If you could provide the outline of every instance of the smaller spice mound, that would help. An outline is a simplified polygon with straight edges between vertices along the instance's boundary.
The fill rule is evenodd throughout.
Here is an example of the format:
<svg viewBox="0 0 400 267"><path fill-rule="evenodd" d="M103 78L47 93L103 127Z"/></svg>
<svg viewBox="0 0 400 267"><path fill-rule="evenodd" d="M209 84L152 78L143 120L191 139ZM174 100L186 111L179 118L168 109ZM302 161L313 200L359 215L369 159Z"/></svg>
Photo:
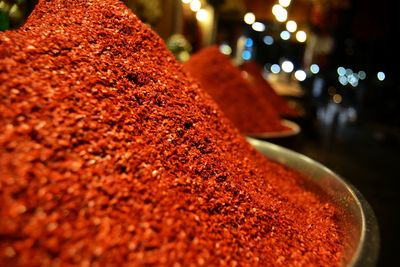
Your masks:
<svg viewBox="0 0 400 267"><path fill-rule="evenodd" d="M296 117L300 116L300 112L295 108L289 105L285 99L276 93L270 84L264 78L261 73L261 67L257 63L253 62L245 62L239 67L248 74L246 77L248 81L252 84L259 98L266 98L274 107L278 112L280 116L285 117Z"/></svg>
<svg viewBox="0 0 400 267"><path fill-rule="evenodd" d="M281 118L270 102L264 98L259 98L255 92L253 87L243 78L240 70L234 66L229 58L218 51L218 46L212 46L201 50L193 55L185 64L185 69L189 71L200 83L202 87L212 96L225 114L236 126L242 133L249 134L253 134L284 131L287 129L281 123Z"/></svg>

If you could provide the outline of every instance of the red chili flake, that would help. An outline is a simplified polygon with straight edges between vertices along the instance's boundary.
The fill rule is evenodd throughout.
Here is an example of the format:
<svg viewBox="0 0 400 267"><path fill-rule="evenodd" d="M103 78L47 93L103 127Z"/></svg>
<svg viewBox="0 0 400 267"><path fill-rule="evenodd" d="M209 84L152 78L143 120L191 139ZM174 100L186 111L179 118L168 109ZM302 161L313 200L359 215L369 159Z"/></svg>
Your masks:
<svg viewBox="0 0 400 267"><path fill-rule="evenodd" d="M272 162L254 150L222 114L212 100L183 70L160 38L146 26L121 3L110 0L41 0L25 25L20 30L0 32L0 266L144 266L215 265L248 266L339 266L342 256L343 238L335 219L339 211L332 203L305 187L305 178L282 165Z"/></svg>
<svg viewBox="0 0 400 267"><path fill-rule="evenodd" d="M242 133L248 134L277 132L281 132L287 129L282 125L280 116L268 99L264 97L260 98L254 88L244 78L239 68L235 67L229 58L221 53L216 45L203 49L194 54L185 64L185 68L190 72L190 74L198 80L203 88L210 94L220 107L224 113Z"/></svg>
<svg viewBox="0 0 400 267"><path fill-rule="evenodd" d="M247 61L240 65L240 69L246 72L246 76L248 81L252 84L254 88L258 98L266 98L274 107L278 112L280 116L285 117L296 117L300 116L300 111L294 107L289 105L286 99L276 93L272 87L266 79L262 75L262 67L256 63L251 61Z"/></svg>

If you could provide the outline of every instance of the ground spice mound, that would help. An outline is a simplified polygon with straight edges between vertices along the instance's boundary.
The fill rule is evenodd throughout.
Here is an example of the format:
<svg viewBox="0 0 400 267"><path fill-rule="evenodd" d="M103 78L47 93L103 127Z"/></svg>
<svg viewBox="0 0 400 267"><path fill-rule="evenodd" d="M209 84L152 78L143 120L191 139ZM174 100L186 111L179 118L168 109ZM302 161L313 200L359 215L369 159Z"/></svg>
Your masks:
<svg viewBox="0 0 400 267"><path fill-rule="evenodd" d="M256 63L251 61L247 61L240 65L240 68L248 74L246 76L248 81L252 84L258 97L261 98L266 98L274 107L278 112L280 116L285 117L296 117L300 116L300 112L295 108L289 105L287 101L281 96L277 94L269 83L262 75L262 68Z"/></svg>
<svg viewBox="0 0 400 267"><path fill-rule="evenodd" d="M190 74L198 80L203 88L212 96L226 116L238 127L241 132L247 134L254 134L274 132L281 132L287 130L282 124L280 116L269 101L264 98L259 98L251 85L243 78L240 70L234 66L229 57L222 54L216 45L203 49L194 54L185 64L185 68L190 72Z"/></svg>
<svg viewBox="0 0 400 267"><path fill-rule="evenodd" d="M267 159L253 149L221 113L210 97L187 75L159 37L146 26L121 3L110 0L41 0L22 29L0 33L0 266L295 266L339 266L342 255L341 235L335 219L338 211L333 204L305 188L305 181L299 174Z"/></svg>

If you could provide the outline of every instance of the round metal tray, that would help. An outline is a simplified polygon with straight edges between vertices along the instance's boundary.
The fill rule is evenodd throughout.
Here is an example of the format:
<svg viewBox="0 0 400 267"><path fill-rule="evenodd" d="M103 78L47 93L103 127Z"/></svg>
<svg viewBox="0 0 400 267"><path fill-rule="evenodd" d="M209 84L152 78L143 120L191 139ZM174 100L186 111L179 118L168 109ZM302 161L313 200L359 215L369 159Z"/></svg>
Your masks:
<svg viewBox="0 0 400 267"><path fill-rule="evenodd" d="M340 209L343 215L340 217L338 222L345 234L345 241L344 239L345 250L342 266L350 267L369 267L376 266L376 262L378 257L380 244L380 239L377 221L373 211L361 193L348 182L326 167L315 161L303 155L293 151L271 143L247 137L247 139L256 149L269 158L285 165L301 173L310 178L310 181L319 185L323 192L330 196Z"/></svg>
<svg viewBox="0 0 400 267"><path fill-rule="evenodd" d="M278 138L282 138L294 136L300 133L301 129L299 125L298 124L294 122L289 120L283 119L281 122L282 125L287 127L288 129L284 131L278 132L257 133L249 134L245 135L253 138L262 139Z"/></svg>

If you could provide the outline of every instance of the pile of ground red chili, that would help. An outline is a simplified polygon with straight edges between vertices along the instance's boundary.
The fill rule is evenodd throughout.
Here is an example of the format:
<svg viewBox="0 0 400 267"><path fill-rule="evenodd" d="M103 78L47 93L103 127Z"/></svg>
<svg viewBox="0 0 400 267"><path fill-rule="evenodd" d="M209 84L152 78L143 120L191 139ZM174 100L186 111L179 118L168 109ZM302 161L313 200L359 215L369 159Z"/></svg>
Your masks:
<svg viewBox="0 0 400 267"><path fill-rule="evenodd" d="M265 97L259 98L254 87L242 77L240 69L234 66L230 58L220 52L217 46L212 46L207 48L202 49L193 55L185 64L185 69L200 82L201 87L209 93L217 103L224 113L243 134L255 134L275 132L282 132L288 130L282 123L280 116L271 103Z"/></svg>
<svg viewBox="0 0 400 267"><path fill-rule="evenodd" d="M221 113L210 97L181 68L160 38L121 3L110 0L41 0L26 24L19 30L0 33L0 266L293 266L339 266L343 252L341 230L335 219L339 211L333 204L307 189L305 178L293 171L264 157L253 149Z"/></svg>
<svg viewBox="0 0 400 267"><path fill-rule="evenodd" d="M240 65L240 69L246 72L245 77L253 86L258 98L266 98L274 107L278 112L281 117L291 118L300 116L300 111L294 107L289 105L285 98L277 94L267 80L263 77L262 72L262 67L256 63L251 61L247 61Z"/></svg>

